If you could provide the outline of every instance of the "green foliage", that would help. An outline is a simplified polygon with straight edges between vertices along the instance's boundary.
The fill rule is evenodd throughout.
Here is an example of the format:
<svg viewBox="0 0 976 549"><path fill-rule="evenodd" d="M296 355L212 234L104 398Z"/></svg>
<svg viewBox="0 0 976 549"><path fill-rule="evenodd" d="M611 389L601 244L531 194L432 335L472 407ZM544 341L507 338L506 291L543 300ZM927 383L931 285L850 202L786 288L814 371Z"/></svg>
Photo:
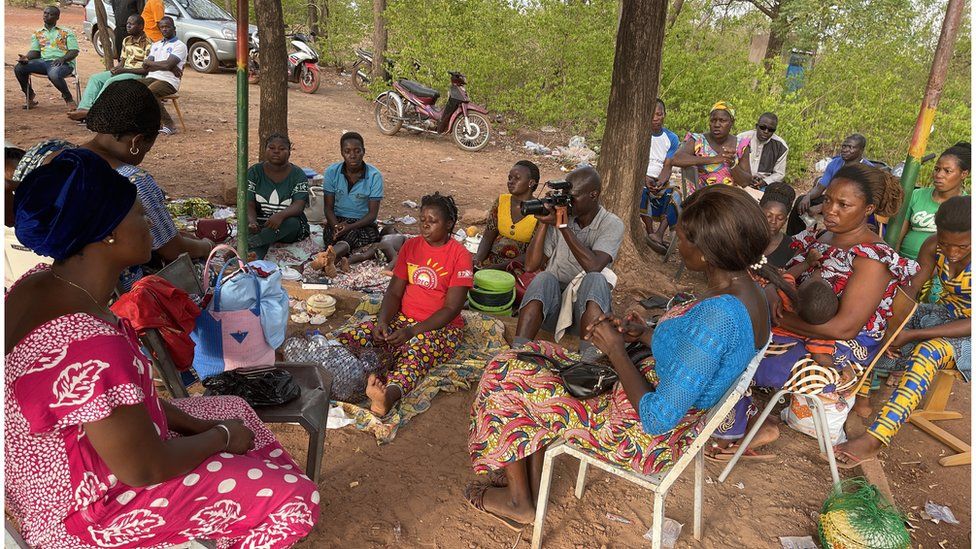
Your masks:
<svg viewBox="0 0 976 549"><path fill-rule="evenodd" d="M339 67L348 66L356 59L354 48L358 46L369 46L372 29L372 2L352 2L340 0L282 0L285 23L294 32L297 28L306 33L309 29L309 4L317 6L318 18L320 22L316 45L321 57L321 64Z"/></svg>
<svg viewBox="0 0 976 549"><path fill-rule="evenodd" d="M678 133L704 130L712 103L726 99L737 108L737 131L749 130L760 113L769 110L780 115L780 133L790 145L789 178L802 180L817 159L835 154L841 139L856 131L868 137L868 157L894 165L904 159L919 110L945 7L944 0L780 0L785 18L778 23L788 30L784 52L793 48L817 50L812 67L806 73L804 86L794 93L785 91L786 63L774 60L768 72L761 64L750 63L748 46L752 37L769 29L770 19L742 2L736 9L714 8L709 0L686 0L680 16L665 38L659 94L668 104L667 126ZM407 75L440 90L447 88L447 70L460 70L468 76L470 97L518 125L536 127L549 123L583 135L598 143L603 134L613 63L618 0L517 0L389 0L386 16L389 33L389 55L396 63L395 75ZM959 35L928 150L938 152L958 141L971 141L970 24L968 11ZM329 53L335 62L353 56L353 45L370 43L371 5L357 0L330 0ZM304 7L286 8L286 18L305 15ZM931 164L923 168L921 183L928 182ZM416 59L422 67L415 75L411 65ZM284 0L287 6L304 0Z"/></svg>

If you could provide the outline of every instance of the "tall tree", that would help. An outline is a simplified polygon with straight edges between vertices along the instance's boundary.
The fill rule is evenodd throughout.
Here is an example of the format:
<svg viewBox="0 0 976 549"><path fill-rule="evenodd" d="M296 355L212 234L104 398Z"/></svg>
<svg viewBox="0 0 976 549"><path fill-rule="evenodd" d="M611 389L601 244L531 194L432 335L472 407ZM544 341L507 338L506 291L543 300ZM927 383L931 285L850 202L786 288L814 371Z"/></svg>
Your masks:
<svg viewBox="0 0 976 549"><path fill-rule="evenodd" d="M386 7L386 0L374 0L373 3L373 65L373 72L372 76L376 81L383 77L385 66L385 55L387 47L388 37L384 14Z"/></svg>
<svg viewBox="0 0 976 549"><path fill-rule="evenodd" d="M667 3L662 1L622 0L622 9L617 35L606 124L599 163L599 169L603 183L603 205L623 219L626 229L617 262L623 267L616 271L622 283L632 284L647 276L645 270L640 268L650 251L645 242L645 233L637 211L643 178L648 162L648 154L651 138L651 121L656 102L666 24Z"/></svg>
<svg viewBox="0 0 976 549"><path fill-rule="evenodd" d="M263 161L265 147L263 146L269 136L275 133L287 134L288 128L287 120L288 106L287 53L281 0L255 0L255 11L259 42L260 91L259 140L258 146L259 156Z"/></svg>

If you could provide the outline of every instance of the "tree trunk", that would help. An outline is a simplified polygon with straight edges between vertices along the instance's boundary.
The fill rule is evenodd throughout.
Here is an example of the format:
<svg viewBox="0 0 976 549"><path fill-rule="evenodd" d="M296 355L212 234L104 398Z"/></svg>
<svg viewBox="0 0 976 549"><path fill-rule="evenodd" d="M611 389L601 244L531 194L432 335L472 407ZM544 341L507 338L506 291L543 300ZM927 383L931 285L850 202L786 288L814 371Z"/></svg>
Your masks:
<svg viewBox="0 0 976 549"><path fill-rule="evenodd" d="M319 9L314 2L309 2L308 6L308 10L309 28L310 32L313 37L317 37L319 34L319 20L318 13Z"/></svg>
<svg viewBox="0 0 976 549"><path fill-rule="evenodd" d="M606 127L600 153L599 168L603 183L602 204L623 220L626 229L615 269L622 283L633 289L640 280L641 286L646 287L647 277L647 258L654 255L645 242L645 232L637 211L641 189L648 162L648 153L651 137L651 120L656 102L665 30L667 3L662 1L622 0L622 14L617 35Z"/></svg>
<svg viewBox="0 0 976 549"><path fill-rule="evenodd" d="M287 135L288 127L287 123L288 103L287 54L281 0L255 0L255 13L260 45L259 55L260 99L259 134L258 150L260 159L264 159L265 144L268 137L275 133Z"/></svg>
<svg viewBox="0 0 976 549"><path fill-rule="evenodd" d="M680 14L682 8L685 0L673 0L673 2L670 13L668 13L667 20L667 27L668 29L672 28Z"/></svg>
<svg viewBox="0 0 976 549"><path fill-rule="evenodd" d="M107 23L107 13L103 2L99 0L95 0L95 5L96 19L99 31L96 39L101 41L103 53L103 62L106 70L110 70L114 65L114 48L121 47L121 44L111 45L109 36L110 35ZM80 97L75 99L80 102Z"/></svg>
<svg viewBox="0 0 976 549"><path fill-rule="evenodd" d="M372 77L377 80L383 77L386 63L385 56L388 36L385 24L384 13L386 5L386 0L373 0L373 21L374 25L373 32L373 72Z"/></svg>
<svg viewBox="0 0 976 549"><path fill-rule="evenodd" d="M771 18L770 33L764 58L766 70L770 70L774 66L773 62L781 55L786 36L788 29L783 16L781 16L781 2L775 2L771 9Z"/></svg>

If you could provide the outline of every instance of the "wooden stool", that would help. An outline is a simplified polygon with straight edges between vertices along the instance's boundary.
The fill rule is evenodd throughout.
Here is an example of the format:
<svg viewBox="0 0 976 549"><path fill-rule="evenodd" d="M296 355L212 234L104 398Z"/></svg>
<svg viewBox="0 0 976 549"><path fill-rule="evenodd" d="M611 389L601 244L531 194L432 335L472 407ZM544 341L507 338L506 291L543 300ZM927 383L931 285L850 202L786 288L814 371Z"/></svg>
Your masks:
<svg viewBox="0 0 976 549"><path fill-rule="evenodd" d="M941 458L938 462L945 467L971 464L971 446L940 427L933 422L963 418L963 414L945 409L951 392L953 383L955 378L962 378L961 374L955 369L938 371L928 392L928 396L922 408L911 414L909 421L917 427L951 448L955 454Z"/></svg>
<svg viewBox="0 0 976 549"><path fill-rule="evenodd" d="M172 102L174 108L175 108L180 125L183 132L187 131L182 113L180 109L178 101L179 97L179 93L166 96L160 97L160 102L164 102L168 101Z"/></svg>

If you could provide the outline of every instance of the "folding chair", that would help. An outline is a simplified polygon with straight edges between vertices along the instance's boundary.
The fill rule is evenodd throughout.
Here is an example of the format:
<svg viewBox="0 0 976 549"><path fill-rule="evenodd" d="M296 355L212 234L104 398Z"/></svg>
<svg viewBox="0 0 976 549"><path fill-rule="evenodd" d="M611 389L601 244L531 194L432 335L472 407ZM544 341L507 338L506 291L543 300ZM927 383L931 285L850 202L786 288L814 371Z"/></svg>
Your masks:
<svg viewBox="0 0 976 549"><path fill-rule="evenodd" d="M80 79L77 66L76 64L71 74L65 77L66 81L73 78L74 82L75 92L74 99L76 103L80 100L82 94L80 84ZM27 110L31 110L31 104L29 92L25 94L26 103L25 104ZM28 89L28 90L33 89L32 82ZM32 76L36 76L33 74L29 74L29 81Z"/></svg>
<svg viewBox="0 0 976 549"><path fill-rule="evenodd" d="M768 345L768 340L761 350L755 355L737 381L705 416L704 426L685 452L671 468L655 475L644 475L627 468L609 463L585 450L566 441L557 442L547 449L544 456L542 476L536 508L536 515L533 532L532 549L540 549L542 545L543 526L547 509L555 456L568 454L580 460L575 492L576 499L582 499L587 468L590 464L654 492L652 508L652 549L661 549L663 541L663 532L665 499L674 483L693 460L695 464L694 519L694 538L701 541L702 533L702 515L704 472L704 447L712 433L718 428L749 386Z"/></svg>
<svg viewBox="0 0 976 549"><path fill-rule="evenodd" d="M804 398L813 412L812 417L820 451L826 454L834 487L839 487L840 480L829 432L826 412L819 396L829 380L821 379L802 390L787 388L780 389L771 399L739 445L737 450L718 478L719 482L724 482L753 439L776 404L789 395ZM888 328L880 343L878 350L850 393L856 395L864 383L869 383L874 366L884 354L896 336L904 328L918 304L899 286L893 300L891 316L888 320Z"/></svg>
<svg viewBox="0 0 976 549"><path fill-rule="evenodd" d="M972 460L971 446L948 432L933 422L963 418L963 413L945 410L954 380L963 377L956 369L938 371L932 383L923 407L911 414L909 421L922 431L927 433L952 449L957 453L939 459L939 464L945 467L970 464Z"/></svg>
<svg viewBox="0 0 976 549"><path fill-rule="evenodd" d="M297 423L307 431L309 439L305 472L317 485L320 475L333 377L322 365L310 363L276 362L274 366L289 372L301 390L300 396L293 401L277 406L255 408L256 415L265 423ZM157 329L149 329L141 339L150 352L150 358L167 388L174 397L181 398L189 395ZM155 274L177 286L193 293L202 293L202 287L192 263L186 254L182 255Z"/></svg>

